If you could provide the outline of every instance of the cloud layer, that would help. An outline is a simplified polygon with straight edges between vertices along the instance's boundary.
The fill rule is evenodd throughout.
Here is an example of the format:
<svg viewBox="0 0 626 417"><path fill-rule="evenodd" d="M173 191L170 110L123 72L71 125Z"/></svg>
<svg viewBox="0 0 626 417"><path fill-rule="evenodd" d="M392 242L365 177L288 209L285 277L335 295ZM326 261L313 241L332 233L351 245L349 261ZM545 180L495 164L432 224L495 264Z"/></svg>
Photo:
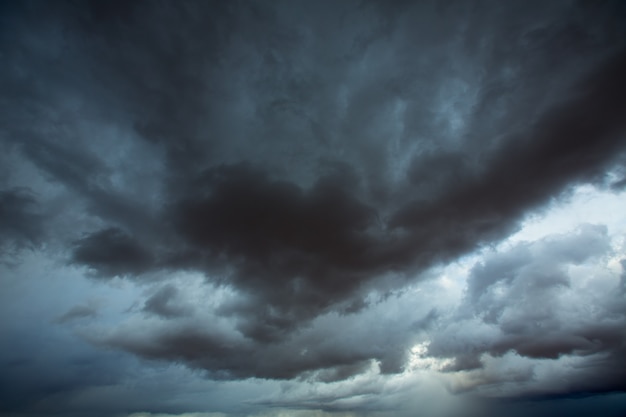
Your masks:
<svg viewBox="0 0 626 417"><path fill-rule="evenodd" d="M624 391L625 376L616 365L625 361L624 250L619 223L587 222L572 230L506 246L501 243L521 229L530 214L546 213L585 184L598 192L622 196L626 156L626 10L621 2L473 3L279 2L60 2L35 1L1 7L0 116L0 253L7 276L2 283L9 293L35 299L49 291L58 299L45 308L49 325L73 331L62 343L86 343L96 351L126 352L149 363L179 364L221 383L243 383L251 378L292 386L294 394L278 399L270 395L250 404L331 410L383 410L403 389L380 390L381 384L414 384L419 362L427 368L424 378L441 380L454 394L508 399ZM63 294L39 282L47 264L52 277L77 274L86 282ZM9 402L5 409L15 411L48 388L24 382L24 402ZM300 393L301 385L344 387L344 395ZM124 288L124 301L102 301L96 294ZM137 406L131 411L178 412L207 411L177 407L149 410ZM5 332L23 339L17 325L7 323ZM361 401L376 391L390 395ZM5 314L22 311L12 302ZM27 367L12 374L34 375ZM558 378L568 378L566 386L557 387ZM5 363L22 362L7 354Z"/></svg>

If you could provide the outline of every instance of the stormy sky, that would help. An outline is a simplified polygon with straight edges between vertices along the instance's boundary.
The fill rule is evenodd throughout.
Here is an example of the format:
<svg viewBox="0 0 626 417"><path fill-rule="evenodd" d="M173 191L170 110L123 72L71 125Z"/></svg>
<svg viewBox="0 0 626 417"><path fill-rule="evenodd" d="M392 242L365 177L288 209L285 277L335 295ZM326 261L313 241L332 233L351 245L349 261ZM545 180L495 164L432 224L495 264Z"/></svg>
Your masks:
<svg viewBox="0 0 626 417"><path fill-rule="evenodd" d="M626 407L626 3L618 0L490 1L285 1L27 0L0 2L0 415L14 417L223 417L554 416L622 416Z"/></svg>

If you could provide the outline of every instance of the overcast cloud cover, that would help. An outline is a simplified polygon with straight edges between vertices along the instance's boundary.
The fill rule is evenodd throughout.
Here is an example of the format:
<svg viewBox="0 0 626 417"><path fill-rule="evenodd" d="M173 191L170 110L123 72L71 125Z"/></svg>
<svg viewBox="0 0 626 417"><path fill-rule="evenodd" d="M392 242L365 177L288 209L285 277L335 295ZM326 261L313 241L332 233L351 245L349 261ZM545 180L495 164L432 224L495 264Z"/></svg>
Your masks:
<svg viewBox="0 0 626 417"><path fill-rule="evenodd" d="M619 1L242 1L0 1L0 415L20 417L61 416L128 417L333 416L622 416L626 408L626 3Z"/></svg>

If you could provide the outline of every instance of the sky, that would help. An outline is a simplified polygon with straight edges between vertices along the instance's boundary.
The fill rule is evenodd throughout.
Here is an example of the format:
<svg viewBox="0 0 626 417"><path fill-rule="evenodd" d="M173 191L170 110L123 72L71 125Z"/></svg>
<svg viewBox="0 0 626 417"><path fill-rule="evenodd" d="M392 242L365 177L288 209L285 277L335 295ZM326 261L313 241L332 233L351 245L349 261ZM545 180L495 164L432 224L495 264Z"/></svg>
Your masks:
<svg viewBox="0 0 626 417"><path fill-rule="evenodd" d="M625 416L626 410L626 3L618 0L488 1L299 1L24 0L0 2L0 417L411 417Z"/></svg>

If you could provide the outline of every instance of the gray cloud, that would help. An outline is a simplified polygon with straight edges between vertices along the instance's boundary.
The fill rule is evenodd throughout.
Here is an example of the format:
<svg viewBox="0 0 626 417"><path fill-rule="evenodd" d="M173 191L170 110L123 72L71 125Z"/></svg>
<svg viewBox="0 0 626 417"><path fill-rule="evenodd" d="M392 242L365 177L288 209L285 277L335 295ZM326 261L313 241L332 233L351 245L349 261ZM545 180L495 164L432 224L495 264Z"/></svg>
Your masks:
<svg viewBox="0 0 626 417"><path fill-rule="evenodd" d="M175 267L191 267L219 273L248 296L247 302L229 313L245 317L239 328L246 335L261 341L276 340L297 327L300 322L311 319L342 300L363 296L358 289L390 271L403 273L451 259L514 230L525 211L540 204L570 183L599 177L604 165L622 145L622 110L618 103L624 60L621 55L605 64L578 87L583 92L577 98L548 111L527 133L530 138L516 137L508 140L490 156L479 174L453 161L450 165L460 170L451 185L436 182L441 189L432 200L408 202L386 221L381 219L377 207L364 202L352 170L343 165L322 176L307 190L289 181L271 179L267 173L244 164L217 166L193 177L187 196L174 200L161 223L174 225L173 240L189 247L186 252L173 256ZM90 238L84 239L74 255L74 260L98 269L109 268L110 276L125 272L138 273L150 268L168 266L167 262L149 264L149 256L129 241L103 239L111 233L102 231ZM593 102L593 113L588 119L578 114L588 111ZM262 313L267 304L272 305L271 314Z"/></svg>
<svg viewBox="0 0 626 417"><path fill-rule="evenodd" d="M0 146L14 157L21 171L0 173L0 251L20 249L45 241L42 252L81 268L101 285L119 276L138 286L153 285L139 304L148 325L143 333L125 328L89 339L98 346L113 347L144 358L183 363L216 379L298 379L330 383L354 377L376 363L383 375L402 373L413 344L430 334L429 355L456 360L449 370L485 372L483 355L501 358L512 353L529 360L585 357L597 364L574 378L570 391L623 389L611 365L623 359L623 304L613 298L587 318L552 299L573 289L569 268L606 255L610 251L606 229L590 226L548 242L522 244L488 258L471 271L464 305L458 308L456 325L434 301L399 323L367 315L428 275L428 270L508 237L531 210L542 209L579 183L607 184L619 192L626 144L626 55L625 10L622 2L479 3L397 2L198 2L31 2L3 7L0 29L0 90ZM204 288L229 289L234 295L202 306L189 302L182 275L201 273ZM96 314L80 304L57 319L66 327ZM357 322L369 316L375 329L369 335Z"/></svg>
<svg viewBox="0 0 626 417"><path fill-rule="evenodd" d="M170 318L183 317L189 315L191 312L189 308L177 301L178 291L173 285L165 285L146 300L143 309L146 312L151 313L164 318Z"/></svg>
<svg viewBox="0 0 626 417"><path fill-rule="evenodd" d="M72 257L73 262L84 264L88 265L94 269L96 274L101 275L110 276L132 274L139 274L149 268L152 262L150 253L142 247L141 243L118 228L108 228L92 234L77 241Z"/></svg>
<svg viewBox="0 0 626 417"><path fill-rule="evenodd" d="M97 311L94 307L82 305L77 306L73 307L61 316L57 318L56 322L63 324L74 320L86 318L93 318L97 316Z"/></svg>
<svg viewBox="0 0 626 417"><path fill-rule="evenodd" d="M587 296L583 293L585 285L574 280L587 279L570 275L572 268L594 257L601 257L611 254L606 228L602 226L585 225L575 233L547 238L533 243L521 243L504 252L495 253L473 267L470 275L464 304L460 306L456 319L462 322L449 324L449 329L434 334L434 338L428 349L430 355L456 359L448 370L469 370L483 368L483 354L498 358L512 351L522 357L533 359L556 360L562 357L592 357L584 367L570 375L568 387L550 384L532 395L586 393L593 385L600 391L623 391L623 373L620 366L626 341L619 329L625 325L624 303L619 292L609 289L593 296ZM458 333L461 327L475 330ZM593 297L599 297L598 302L593 302ZM528 380L534 377L529 373Z"/></svg>
<svg viewBox="0 0 626 417"><path fill-rule="evenodd" d="M243 338L240 334L225 330L216 324L203 326L192 321L164 327L147 325L143 332L126 329L121 329L105 336L99 335L91 337L94 343L123 349L145 358L182 362L193 368L205 370L210 377L217 379L262 378L283 380L298 378L303 380L327 382L349 377L369 369L376 361L384 374L401 372L406 358L405 348L411 343L412 335L407 326L399 328L385 328L379 325L371 329L354 328L354 322L349 319L344 320L328 317L326 321L333 320L333 328L318 324L291 334L289 338L269 343L248 338ZM344 326L344 338L340 338L335 333L337 326Z"/></svg>
<svg viewBox="0 0 626 417"><path fill-rule="evenodd" d="M42 237L44 229L42 214L33 193L26 189L16 188L0 191L0 256L4 254L23 247L33 247L39 242Z"/></svg>

